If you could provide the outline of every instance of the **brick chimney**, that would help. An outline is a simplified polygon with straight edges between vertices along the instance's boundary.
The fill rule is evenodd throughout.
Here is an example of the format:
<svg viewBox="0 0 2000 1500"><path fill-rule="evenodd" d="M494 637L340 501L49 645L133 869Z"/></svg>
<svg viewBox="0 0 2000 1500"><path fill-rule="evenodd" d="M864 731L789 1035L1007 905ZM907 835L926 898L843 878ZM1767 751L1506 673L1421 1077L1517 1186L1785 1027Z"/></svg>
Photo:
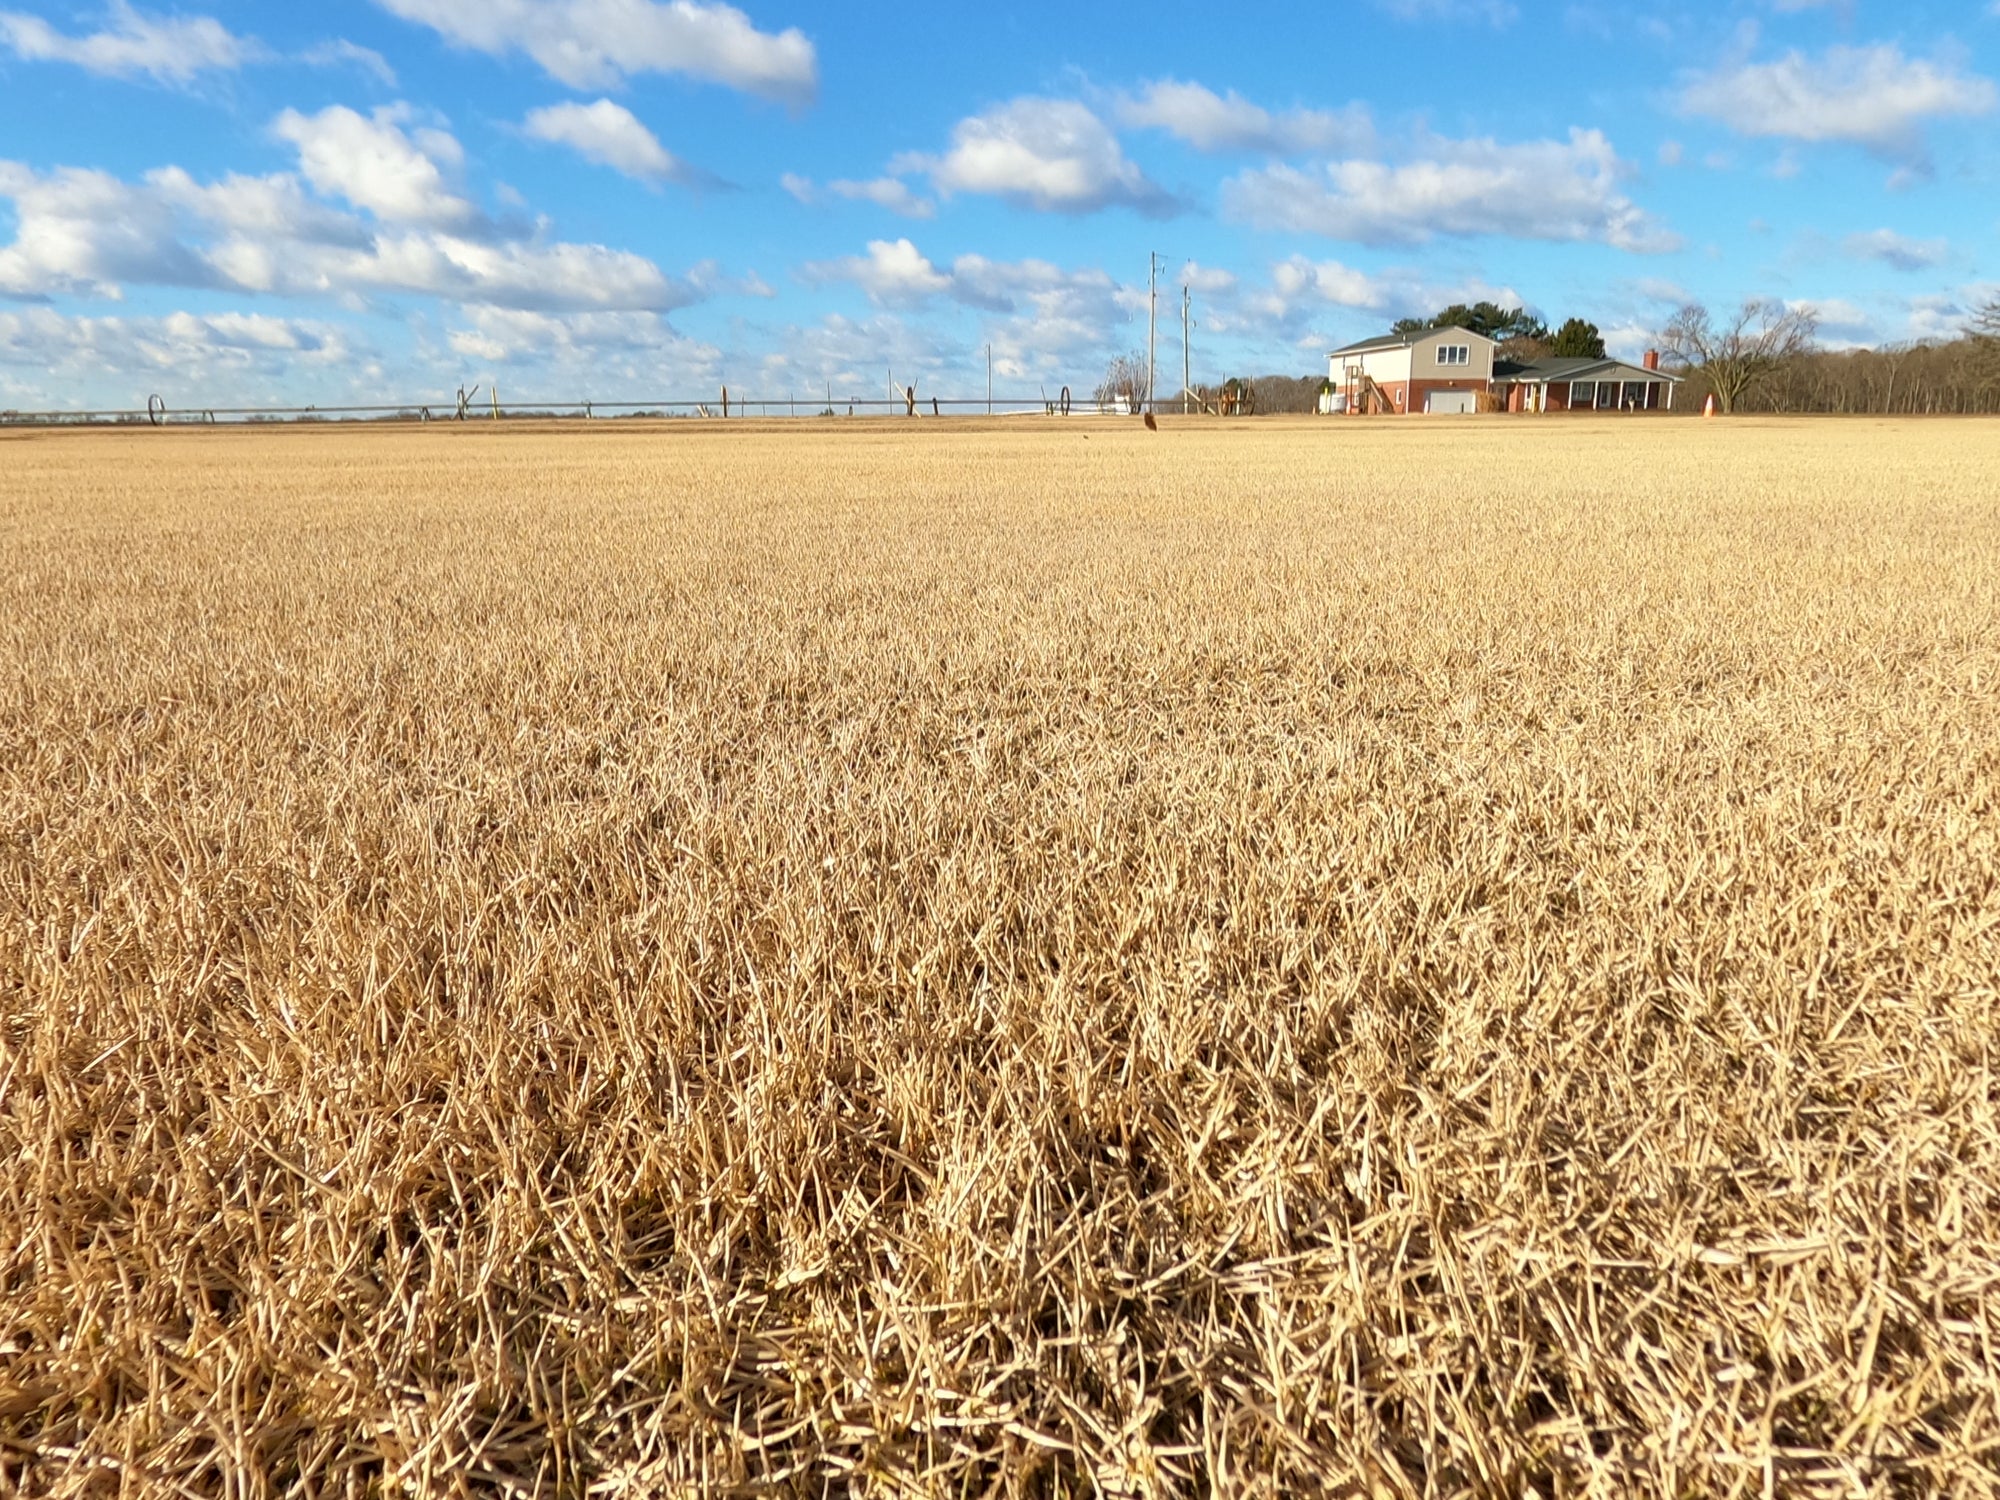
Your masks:
<svg viewBox="0 0 2000 1500"><path fill-rule="evenodd" d="M1661 356L1659 350L1649 350L1644 353L1643 366L1647 371L1656 372L1660 369L1660 362Z"/></svg>

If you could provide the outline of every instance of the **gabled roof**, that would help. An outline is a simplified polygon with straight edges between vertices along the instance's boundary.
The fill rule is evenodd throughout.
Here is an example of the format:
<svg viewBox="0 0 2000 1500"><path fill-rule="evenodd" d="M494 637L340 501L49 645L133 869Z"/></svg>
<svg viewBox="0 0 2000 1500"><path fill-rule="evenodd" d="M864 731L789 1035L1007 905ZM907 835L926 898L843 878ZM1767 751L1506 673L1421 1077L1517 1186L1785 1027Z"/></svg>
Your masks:
<svg viewBox="0 0 2000 1500"><path fill-rule="evenodd" d="M1615 378L1621 380L1632 379L1678 383L1685 377L1663 370L1648 370L1641 366L1610 358L1564 357L1525 362L1501 361L1495 363L1494 380L1511 380L1537 384Z"/></svg>
<svg viewBox="0 0 2000 1500"><path fill-rule="evenodd" d="M1495 341L1473 330L1451 326L1443 326L1417 330L1407 333L1392 332L1356 342L1331 351L1331 355L1367 353L1390 349L1409 347L1434 336L1453 335L1475 339L1491 344Z"/></svg>
<svg viewBox="0 0 2000 1500"><path fill-rule="evenodd" d="M1393 333L1356 342L1331 351L1332 355L1373 352L1386 349L1406 347L1412 342L1411 336L1399 335Z"/></svg>

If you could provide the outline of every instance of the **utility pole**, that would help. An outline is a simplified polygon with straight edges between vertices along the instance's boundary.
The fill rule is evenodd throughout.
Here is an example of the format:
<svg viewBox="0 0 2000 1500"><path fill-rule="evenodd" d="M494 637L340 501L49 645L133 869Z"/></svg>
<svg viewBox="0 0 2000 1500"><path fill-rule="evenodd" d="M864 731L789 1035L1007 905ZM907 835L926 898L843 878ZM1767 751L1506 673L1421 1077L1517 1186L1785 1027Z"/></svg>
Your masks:
<svg viewBox="0 0 2000 1500"><path fill-rule="evenodd" d="M985 347L986 369L986 414L990 417L992 413L992 367L991 346L989 342Z"/></svg>
<svg viewBox="0 0 2000 1500"><path fill-rule="evenodd" d="M1159 257L1157 252L1149 252L1149 316L1148 381L1145 397L1148 408L1154 405L1157 331L1157 272Z"/></svg>
<svg viewBox="0 0 2000 1500"><path fill-rule="evenodd" d="M1190 287L1184 283L1183 292L1183 382L1181 401L1183 415L1188 414L1189 395L1191 387L1191 355L1189 339L1191 326L1190 309L1191 302Z"/></svg>

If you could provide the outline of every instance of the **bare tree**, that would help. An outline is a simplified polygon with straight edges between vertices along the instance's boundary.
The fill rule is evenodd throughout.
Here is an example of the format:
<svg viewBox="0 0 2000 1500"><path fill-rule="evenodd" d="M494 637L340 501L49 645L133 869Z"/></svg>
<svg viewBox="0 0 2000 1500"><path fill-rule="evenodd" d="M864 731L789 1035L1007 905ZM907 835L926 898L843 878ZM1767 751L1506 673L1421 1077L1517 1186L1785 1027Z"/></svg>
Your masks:
<svg viewBox="0 0 2000 1500"><path fill-rule="evenodd" d="M1977 309L1969 320L1966 331L1972 346L1971 351L1975 377L1983 391L1990 391L2000 386L2000 296L1996 296Z"/></svg>
<svg viewBox="0 0 2000 1500"><path fill-rule="evenodd" d="M1136 413L1144 409L1149 396L1147 359L1143 350L1115 357L1108 366L1094 393L1095 400L1101 406L1113 406L1121 397L1128 402L1128 411Z"/></svg>
<svg viewBox="0 0 2000 1500"><path fill-rule="evenodd" d="M1718 321L1699 302L1682 306L1661 334L1663 349L1681 363L1704 373L1724 413L1736 410L1745 397L1786 366L1813 351L1818 315L1811 307L1788 307L1780 301L1751 299L1730 320Z"/></svg>

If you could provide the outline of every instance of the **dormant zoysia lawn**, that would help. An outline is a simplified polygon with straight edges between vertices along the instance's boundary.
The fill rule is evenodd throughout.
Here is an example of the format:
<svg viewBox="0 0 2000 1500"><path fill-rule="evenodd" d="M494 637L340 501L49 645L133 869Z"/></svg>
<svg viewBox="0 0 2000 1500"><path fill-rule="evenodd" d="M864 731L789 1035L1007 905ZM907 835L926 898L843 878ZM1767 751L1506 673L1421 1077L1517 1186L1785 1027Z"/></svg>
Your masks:
<svg viewBox="0 0 2000 1500"><path fill-rule="evenodd" d="M1599 422L1120 424L1019 422L0 435L0 1491L37 1495L617 1494L1602 1496L1987 1494L2000 1459L2000 1162L1994 1060L2000 940L2000 425Z"/></svg>

